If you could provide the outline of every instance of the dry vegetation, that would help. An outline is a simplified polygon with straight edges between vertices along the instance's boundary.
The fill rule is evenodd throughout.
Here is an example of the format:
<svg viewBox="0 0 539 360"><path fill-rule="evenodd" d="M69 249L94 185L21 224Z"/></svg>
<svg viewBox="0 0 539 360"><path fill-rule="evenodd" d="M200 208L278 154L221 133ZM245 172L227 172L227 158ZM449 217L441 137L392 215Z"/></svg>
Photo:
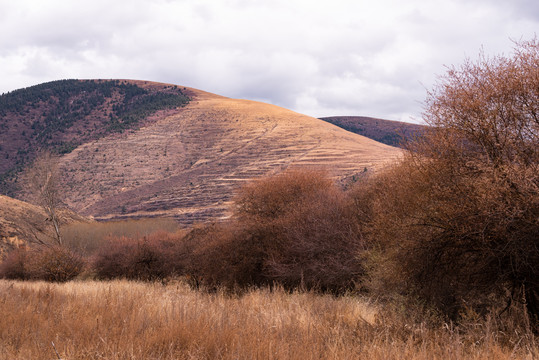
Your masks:
<svg viewBox="0 0 539 360"><path fill-rule="evenodd" d="M124 237L133 239L142 238L156 232L174 233L179 231L178 223L172 219L168 218L156 218L152 219L123 220L104 222L74 222L62 227L62 235L67 246L86 256L91 256L111 238L116 237Z"/></svg>
<svg viewBox="0 0 539 360"><path fill-rule="evenodd" d="M193 290L180 282L167 285L121 281L105 282L74 282L63 284L13 282L2 280L0 284L0 317L3 323L11 326L0 326L0 359L56 359L52 342L62 359L358 359L532 359L539 356L539 350L530 334L516 332L509 327L506 332L497 331L495 319L479 320L471 318L460 326L450 324L430 325L411 310L405 314L389 307L385 308L357 296L345 296L337 298L309 293L289 293L279 289L270 290L264 289L252 290L241 296L230 296L219 292L210 294Z"/></svg>
<svg viewBox="0 0 539 360"><path fill-rule="evenodd" d="M12 253L0 266L0 275L5 278L55 281L55 284L1 281L0 317L13 327L0 326L0 339L5 358L35 358L52 350L52 340L64 358L297 358L374 359L409 358L426 359L469 358L475 359L532 358L538 357L539 309L539 250L536 243L539 230L539 71L539 42L519 43L514 58L486 58L451 69L428 97L425 119L433 126L421 140L409 144L407 153L398 164L373 176L367 174L345 188L336 185L325 173L312 170L293 170L247 183L237 194L230 218L220 223L200 225L184 232L172 224L171 231L142 233L133 222L128 235L119 223L72 225L64 246L46 244ZM76 277L89 281L58 284ZM110 282L92 282L96 279L122 279ZM128 282L124 279L147 281L143 283Z"/></svg>

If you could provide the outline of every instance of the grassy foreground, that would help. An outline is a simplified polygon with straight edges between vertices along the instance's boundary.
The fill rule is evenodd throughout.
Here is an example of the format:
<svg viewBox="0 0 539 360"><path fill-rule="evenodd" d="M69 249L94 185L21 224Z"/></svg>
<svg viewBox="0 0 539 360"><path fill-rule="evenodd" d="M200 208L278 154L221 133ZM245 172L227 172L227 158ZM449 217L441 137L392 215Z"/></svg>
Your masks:
<svg viewBox="0 0 539 360"><path fill-rule="evenodd" d="M221 293L210 294L193 290L179 282L166 285L123 281L101 282L86 281L55 284L40 282L23 282L0 280L0 359L58 359L52 341L61 359L350 359L482 359L537 358L539 351L533 336L522 334L514 343L501 341L498 333L488 321L475 324L475 330L464 332L447 324L433 329L420 322L407 323L395 310L388 311L359 297L347 296L338 298L310 293L288 293L282 290L253 290L241 296L232 296Z"/></svg>

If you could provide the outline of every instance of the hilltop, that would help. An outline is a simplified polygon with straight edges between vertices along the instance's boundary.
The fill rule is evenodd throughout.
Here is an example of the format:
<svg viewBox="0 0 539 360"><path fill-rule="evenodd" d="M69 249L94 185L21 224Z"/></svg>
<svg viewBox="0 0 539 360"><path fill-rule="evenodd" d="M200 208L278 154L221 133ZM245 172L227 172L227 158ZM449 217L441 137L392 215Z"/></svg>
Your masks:
<svg viewBox="0 0 539 360"><path fill-rule="evenodd" d="M247 100L232 99L191 88L151 82L118 80L110 81L97 80L84 84L98 87L106 84L112 89L98 105L91 106L91 98L101 90L79 92L57 101L57 94L47 101L31 101L2 117L1 122L8 127L10 136L4 134L0 156L15 156L20 163L27 164L38 146L51 148L62 154L61 161L64 186L65 201L70 208L84 215L102 219L166 216L173 217L184 223L190 223L225 217L236 189L250 179L292 167L311 167L327 169L333 177L340 179L350 178L382 167L399 155L400 150L349 132L323 121L273 105ZM43 117L53 111L45 104L65 104L60 108L67 111L59 119L71 119L56 126L60 120L49 120L51 129L46 137L39 137L32 124L49 124ZM159 101L160 106L143 107L141 111L135 106L125 105L127 97L134 101L152 96L159 99L160 94L171 94L177 97L178 102ZM85 116L75 116L69 109L77 100L86 105ZM118 109L134 109L130 112L138 114L135 121L125 120ZM3 174L12 174L18 169L10 161L11 167L5 166ZM32 114L23 120L20 114ZM28 145L23 145L28 137L31 141ZM38 88L31 92L39 95Z"/></svg>
<svg viewBox="0 0 539 360"><path fill-rule="evenodd" d="M45 149L61 154L66 154L84 143L141 126L161 111L185 105L190 99L176 86L170 85L144 84L138 82L118 80L59 80L13 91L0 96L0 187L0 192L12 195L16 193L13 182L19 172L34 158L36 151Z"/></svg>

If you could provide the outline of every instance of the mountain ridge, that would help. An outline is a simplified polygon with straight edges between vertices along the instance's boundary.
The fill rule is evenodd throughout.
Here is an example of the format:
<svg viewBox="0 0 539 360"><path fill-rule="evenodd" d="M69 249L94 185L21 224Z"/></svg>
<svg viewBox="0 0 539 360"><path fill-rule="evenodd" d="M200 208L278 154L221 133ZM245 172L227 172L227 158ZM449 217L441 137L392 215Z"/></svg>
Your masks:
<svg viewBox="0 0 539 360"><path fill-rule="evenodd" d="M427 125L417 124L376 118L363 116L333 116L329 117L321 117L320 119L340 127L346 130L369 138L387 145L398 147L403 147L406 142L422 136L428 127Z"/></svg>

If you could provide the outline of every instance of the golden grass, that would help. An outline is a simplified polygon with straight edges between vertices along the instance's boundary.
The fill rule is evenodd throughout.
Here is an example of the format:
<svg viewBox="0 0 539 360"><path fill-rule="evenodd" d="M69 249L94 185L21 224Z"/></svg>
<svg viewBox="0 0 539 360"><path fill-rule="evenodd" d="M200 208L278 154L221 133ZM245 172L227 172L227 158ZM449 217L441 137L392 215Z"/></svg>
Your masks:
<svg viewBox="0 0 539 360"><path fill-rule="evenodd" d="M74 282L62 284L53 284L41 282L17 282L0 280L0 359L56 359L52 341L62 359L356 359L507 359L511 358L534 359L539 355L538 348L533 339L523 337L510 346L502 345L497 339L495 331L481 325L472 335L466 335L449 326L431 329L422 324L407 324L394 317L386 317L381 309L364 299L350 296L337 298L309 293L287 293L281 290L253 290L241 296L231 296L221 293L210 294L192 290L180 282L167 285L123 281L103 282Z"/></svg>
<svg viewBox="0 0 539 360"><path fill-rule="evenodd" d="M133 219L102 222L91 222L87 223L79 222L68 224L62 227L62 234L65 244L71 248L85 255L91 255L111 237L124 237L136 239L144 237L156 232L161 231L169 233L175 233L179 231L179 226L177 222L170 218L149 218L147 219Z"/></svg>

